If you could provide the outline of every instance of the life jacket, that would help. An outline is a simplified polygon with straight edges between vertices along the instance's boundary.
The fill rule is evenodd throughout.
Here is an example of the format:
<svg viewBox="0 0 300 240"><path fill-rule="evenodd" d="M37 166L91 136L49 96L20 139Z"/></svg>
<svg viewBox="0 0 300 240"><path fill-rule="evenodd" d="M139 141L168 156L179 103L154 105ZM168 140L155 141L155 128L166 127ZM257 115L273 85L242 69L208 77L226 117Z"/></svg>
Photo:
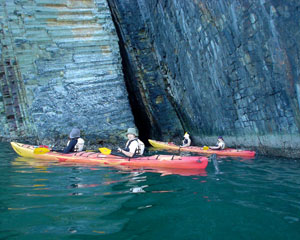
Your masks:
<svg viewBox="0 0 300 240"><path fill-rule="evenodd" d="M224 150L225 148L225 142L223 141L219 141L217 144L217 146L220 146L220 149Z"/></svg>
<svg viewBox="0 0 300 240"><path fill-rule="evenodd" d="M76 152L79 152L83 150L84 145L85 141L81 138L78 138L77 143L74 148L75 153Z"/></svg>
<svg viewBox="0 0 300 240"><path fill-rule="evenodd" d="M191 144L191 140L188 136L187 138L185 137L182 142L182 145L190 146Z"/></svg>
<svg viewBox="0 0 300 240"><path fill-rule="evenodd" d="M85 141L81 138L78 138L77 141L76 146L75 144L74 150L75 152L79 152L83 150L84 145ZM67 146L68 146L70 141L68 141Z"/></svg>
<svg viewBox="0 0 300 240"><path fill-rule="evenodd" d="M133 156L138 155L143 155L145 149L145 145L144 144L140 139L136 138L134 139L133 139L127 142L127 143L124 150L126 151L130 151L130 150L129 146L133 143L132 142L136 141L137 143L137 147Z"/></svg>

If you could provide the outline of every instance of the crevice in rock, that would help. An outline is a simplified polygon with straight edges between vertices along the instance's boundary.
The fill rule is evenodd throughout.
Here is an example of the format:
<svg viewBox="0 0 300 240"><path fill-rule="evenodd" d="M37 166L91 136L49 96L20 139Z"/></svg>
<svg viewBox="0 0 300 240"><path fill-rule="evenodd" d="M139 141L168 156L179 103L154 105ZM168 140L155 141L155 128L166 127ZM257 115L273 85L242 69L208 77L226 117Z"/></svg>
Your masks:
<svg viewBox="0 0 300 240"><path fill-rule="evenodd" d="M153 132L158 132L158 128L155 128L151 122L147 114L146 106L144 105L142 93L143 94L145 93L139 89L139 84L137 77L133 71L132 72L132 67L130 63L130 57L128 51L125 46L126 42L123 37L121 32L122 30L117 16L116 9L112 5L112 4L109 0L108 3L111 13L113 22L119 39L119 43L120 53L122 60L122 64L125 84L127 89L129 101L134 118L135 124L139 131L140 139L146 144L148 144L148 140L151 136ZM153 126L156 130L153 131Z"/></svg>
<svg viewBox="0 0 300 240"><path fill-rule="evenodd" d="M7 6L3 4L3 13L5 16L5 20L0 25L1 29L0 34L0 39L5 39L9 44L2 43L0 46L1 49L0 54L0 76L1 82L0 84L1 100L3 104L3 109L0 109L4 113L2 121L5 121L7 128L3 130L5 137L9 140L15 139L22 138L26 131L26 122L27 118L26 112L24 109L26 105L26 95L24 90L24 86L16 57L14 56L15 52L13 40L13 35L11 31L10 23L8 20Z"/></svg>

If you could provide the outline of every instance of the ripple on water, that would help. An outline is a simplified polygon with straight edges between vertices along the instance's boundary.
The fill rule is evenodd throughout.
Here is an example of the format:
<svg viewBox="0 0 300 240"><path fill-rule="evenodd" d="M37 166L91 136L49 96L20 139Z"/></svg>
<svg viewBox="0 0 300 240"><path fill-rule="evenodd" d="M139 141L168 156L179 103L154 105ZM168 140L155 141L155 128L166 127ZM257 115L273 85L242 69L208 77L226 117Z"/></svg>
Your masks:
<svg viewBox="0 0 300 240"><path fill-rule="evenodd" d="M37 240L54 239L120 239L264 239L297 239L300 233L299 226L300 198L299 187L300 164L282 159L260 157L250 160L245 160L238 158L217 158L220 175L210 162L205 172L200 174L196 172L186 173L166 170L158 172L143 169L132 171L110 168L62 165L29 159L19 158L11 151L7 151L1 155L0 167L0 239L33 239Z"/></svg>

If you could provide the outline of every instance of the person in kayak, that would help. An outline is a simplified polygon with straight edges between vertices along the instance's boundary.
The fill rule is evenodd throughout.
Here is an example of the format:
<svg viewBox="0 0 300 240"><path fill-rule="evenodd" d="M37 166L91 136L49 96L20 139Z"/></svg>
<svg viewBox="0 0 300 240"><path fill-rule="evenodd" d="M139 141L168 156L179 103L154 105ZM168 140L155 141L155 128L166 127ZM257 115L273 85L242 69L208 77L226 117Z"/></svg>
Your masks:
<svg viewBox="0 0 300 240"><path fill-rule="evenodd" d="M219 136L217 141L216 146L209 146L210 149L215 150L221 150L225 149L225 142L222 136Z"/></svg>
<svg viewBox="0 0 300 240"><path fill-rule="evenodd" d="M138 132L136 128L128 128L126 135L127 135L128 140L126 144L124 149L118 148L118 152L122 153L123 154L128 157L138 157L143 155L145 147L144 143L139 139L138 138Z"/></svg>
<svg viewBox="0 0 300 240"><path fill-rule="evenodd" d="M66 147L65 148L62 152L64 153L68 153L76 151L83 151L84 141L81 137L80 139L80 130L77 128L73 128L70 133L69 136L69 140Z"/></svg>
<svg viewBox="0 0 300 240"><path fill-rule="evenodd" d="M179 147L186 147L191 145L191 141L190 136L187 132L184 134L184 140L183 138L182 145Z"/></svg>
<svg viewBox="0 0 300 240"><path fill-rule="evenodd" d="M83 151L85 141L81 138L80 137L77 139L77 143L74 148L74 152L79 152ZM67 144L67 146L68 146L71 140L69 140Z"/></svg>

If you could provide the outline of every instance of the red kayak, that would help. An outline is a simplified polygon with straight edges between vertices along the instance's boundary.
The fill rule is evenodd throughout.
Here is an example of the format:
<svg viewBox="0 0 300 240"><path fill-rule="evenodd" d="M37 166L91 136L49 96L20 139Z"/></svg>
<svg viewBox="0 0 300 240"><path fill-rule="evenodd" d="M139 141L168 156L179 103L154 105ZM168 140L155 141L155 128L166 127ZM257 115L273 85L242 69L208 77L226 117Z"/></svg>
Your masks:
<svg viewBox="0 0 300 240"><path fill-rule="evenodd" d="M34 152L35 146L13 142L10 143L12 147L16 153L23 157L48 160L52 160L60 162L71 163L87 164L91 165L112 166L118 166L141 167L157 168L190 169L205 169L208 163L208 158L201 156L187 156L165 155L157 155L134 158L123 157L119 156L109 155L105 155L98 152L81 152L65 154L56 152L49 152L42 154L35 154Z"/></svg>
<svg viewBox="0 0 300 240"><path fill-rule="evenodd" d="M203 147L192 146L186 147L181 147L173 143L167 142L162 142L154 140L148 139L149 142L153 147L163 149L181 151L192 152L206 154L216 154L222 156L228 156L247 157L254 157L256 153L254 152L256 151L243 150L239 150L231 148L229 148L222 150L203 149Z"/></svg>

